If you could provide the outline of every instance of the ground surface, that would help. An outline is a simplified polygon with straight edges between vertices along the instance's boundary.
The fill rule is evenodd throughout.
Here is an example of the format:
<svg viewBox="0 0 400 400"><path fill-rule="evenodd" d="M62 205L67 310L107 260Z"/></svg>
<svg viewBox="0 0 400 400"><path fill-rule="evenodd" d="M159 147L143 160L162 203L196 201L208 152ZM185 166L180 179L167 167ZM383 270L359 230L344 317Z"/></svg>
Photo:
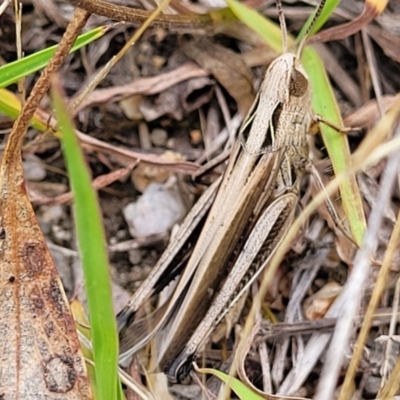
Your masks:
<svg viewBox="0 0 400 400"><path fill-rule="evenodd" d="M253 39L246 40L242 35L223 34L205 36L195 31L184 35L161 28L150 28L86 101L75 117L77 129L108 144L108 148L101 149L88 145L85 150L94 178L100 177L101 187L99 194L110 253L110 267L115 286L115 308L120 310L159 258L168 241L172 225L180 221L205 187L193 180L186 164L167 169L137 162L132 154L124 155L117 149L125 149L144 154L156 154L159 165L164 160L187 161L200 165L221 153L227 139L218 142L227 121L235 125L234 116L250 105L254 94L233 72L242 69L241 80L247 73L257 90L266 63L275 57L270 50L256 45ZM383 96L378 98L385 110L392 104L400 88L400 49L399 4L393 0L383 15L366 29L364 38L359 34L318 47L334 83L335 93L348 125L364 127L349 137L350 148L355 151L366 131L380 118L370 73L375 74ZM351 272L353 255L345 254L325 220L332 226L326 211L320 210L303 229L275 278L274 287L265 298L265 306L278 322L288 321L289 304L301 275L299 271L313 269L312 282L303 294L301 310L313 321L323 316ZM59 196L68 191L68 183L58 141L31 130L28 136L24 155L29 193L57 264L68 295L82 298L82 276L77 255L70 205ZM115 26L95 43L69 57L61 72L62 80L67 95L74 98L101 67L119 50L135 30L130 24ZM22 33L22 48L27 55L58 42L74 8L66 2L51 2L47 0L27 1L23 4ZM382 376L381 365L393 366L393 361L384 356L384 339L377 343L373 339L387 335L388 324L373 328L368 343L368 353L357 373L357 398L375 398ZM0 63L12 62L16 57L14 14L10 6L0 17ZM385 160L361 174L359 182L367 216L374 205ZM397 213L398 187L394 192L392 203L387 209L375 260L381 260ZM298 31L311 10L303 3L291 2L284 6L290 32ZM329 26L352 19L362 11L363 2L343 1ZM311 138L313 157L322 160L315 164L329 179L330 167L320 137ZM128 223L123 211L126 205L139 199L146 192L146 203L134 212L150 219ZM321 367L319 362L306 382L298 391L299 396L312 397ZM247 368L249 374L259 387L262 381L259 357L254 353ZM278 355L282 348L279 342L274 341L269 344L276 358L283 360L282 374L288 371L292 362L290 354ZM393 262L391 283L381 304L382 309L392 306L395 275L399 268ZM313 195L309 180L305 178L302 188L300 212ZM276 17L275 7L259 1L252 5L268 15ZM304 342L300 338L286 343L293 355L300 353ZM207 184L221 174L224 169L221 165L201 179ZM86 29L111 22L105 18L92 16ZM13 122L0 114L0 128L6 134ZM128 170L113 178L108 174L128 166ZM278 388L283 378L272 374L274 386ZM159 183L151 196L148 191L148 183ZM28 92L37 76L31 76L26 81ZM50 112L48 99L41 104L44 110ZM315 292L325 289L319 300L315 300ZM394 340L392 350L396 357L398 344ZM159 225L168 218L172 218L167 227ZM232 337L223 346L232 346ZM191 75L190 79L182 79L183 74ZM205 10L206 5L198 4L199 9ZM369 52L375 64L365 55ZM209 350L214 358L222 358ZM142 4L129 4L141 8Z"/></svg>

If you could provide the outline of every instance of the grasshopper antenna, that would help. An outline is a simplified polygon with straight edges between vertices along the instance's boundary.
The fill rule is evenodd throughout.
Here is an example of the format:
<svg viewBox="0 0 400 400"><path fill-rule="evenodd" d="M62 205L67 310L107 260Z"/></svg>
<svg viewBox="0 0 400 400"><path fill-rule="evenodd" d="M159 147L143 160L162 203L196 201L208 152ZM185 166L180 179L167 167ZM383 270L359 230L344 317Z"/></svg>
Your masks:
<svg viewBox="0 0 400 400"><path fill-rule="evenodd" d="M276 0L276 5L278 12L278 14L280 25L282 32L282 45L283 53L287 53L287 31L285 18L283 13L282 4L281 0Z"/></svg>
<svg viewBox="0 0 400 400"><path fill-rule="evenodd" d="M296 59L299 60L303 49L306 42L311 31L315 25L318 19L321 14L326 2L326 0L321 0L321 1L318 7L315 12L314 16L311 22L299 44L296 56Z"/></svg>

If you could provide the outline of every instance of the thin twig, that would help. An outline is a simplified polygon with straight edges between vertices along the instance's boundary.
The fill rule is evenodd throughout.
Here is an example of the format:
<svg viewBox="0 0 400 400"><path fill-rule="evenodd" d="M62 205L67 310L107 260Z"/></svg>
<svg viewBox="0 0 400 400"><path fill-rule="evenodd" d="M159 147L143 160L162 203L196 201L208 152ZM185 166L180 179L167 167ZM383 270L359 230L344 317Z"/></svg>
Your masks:
<svg viewBox="0 0 400 400"><path fill-rule="evenodd" d="M0 17L3 14L11 2L13 0L4 0L4 1L0 6Z"/></svg>
<svg viewBox="0 0 400 400"><path fill-rule="evenodd" d="M381 118L384 114L384 110L382 98L382 91L381 86L379 80L377 63L374 54L372 47L371 41L366 29L364 27L361 31L364 45L367 62L369 66L372 82L377 101L377 102Z"/></svg>

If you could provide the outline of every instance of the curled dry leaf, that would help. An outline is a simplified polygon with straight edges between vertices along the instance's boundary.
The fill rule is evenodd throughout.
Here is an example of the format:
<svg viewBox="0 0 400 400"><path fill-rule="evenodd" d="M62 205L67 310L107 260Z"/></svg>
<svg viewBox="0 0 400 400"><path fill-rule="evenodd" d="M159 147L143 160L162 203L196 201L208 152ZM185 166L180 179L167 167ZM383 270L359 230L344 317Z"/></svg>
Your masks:
<svg viewBox="0 0 400 400"><path fill-rule="evenodd" d="M305 300L303 308L305 317L310 320L314 320L322 318L326 313L333 302L336 298L342 291L342 287L336 282L329 282L324 286L317 292Z"/></svg>
<svg viewBox="0 0 400 400"><path fill-rule="evenodd" d="M55 399L59 400L84 399L92 399L84 360L67 300L59 277L26 193L18 142L12 134L0 166L1 201L0 206L0 400L27 399Z"/></svg>
<svg viewBox="0 0 400 400"><path fill-rule="evenodd" d="M194 60L205 69L211 72L220 83L236 101L241 115L246 115L255 97L252 81L252 75L250 70L246 65L243 59L240 55L233 52L213 43L207 39L203 38L199 40L183 40L182 48L186 55Z"/></svg>

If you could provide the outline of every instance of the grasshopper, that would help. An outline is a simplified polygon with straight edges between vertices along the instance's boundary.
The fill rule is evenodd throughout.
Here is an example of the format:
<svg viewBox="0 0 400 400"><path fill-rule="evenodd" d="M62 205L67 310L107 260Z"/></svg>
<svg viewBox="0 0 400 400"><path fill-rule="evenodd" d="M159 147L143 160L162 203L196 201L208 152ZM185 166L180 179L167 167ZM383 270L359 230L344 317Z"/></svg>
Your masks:
<svg viewBox="0 0 400 400"><path fill-rule="evenodd" d="M180 229L175 240L170 244L153 270L118 317L121 340L121 359L128 357L152 339L156 339L155 352L158 365L162 366L171 381L181 381L190 371L193 359L204 344L212 331L236 302L244 295L251 284L268 264L275 250L292 223L298 201L299 187L304 164L308 157L307 134L313 121L312 104L312 91L306 74L300 62L300 55L307 33L296 55L286 51L286 31L280 1L277 1L283 35L284 53L269 66L255 101L242 125L223 177L211 186L187 216ZM179 280L169 299L147 319L131 324L131 320L146 301L159 292L174 278L180 274ZM325 5L323 0L317 10L315 20ZM197 239L194 247L188 252L193 239Z"/></svg>

